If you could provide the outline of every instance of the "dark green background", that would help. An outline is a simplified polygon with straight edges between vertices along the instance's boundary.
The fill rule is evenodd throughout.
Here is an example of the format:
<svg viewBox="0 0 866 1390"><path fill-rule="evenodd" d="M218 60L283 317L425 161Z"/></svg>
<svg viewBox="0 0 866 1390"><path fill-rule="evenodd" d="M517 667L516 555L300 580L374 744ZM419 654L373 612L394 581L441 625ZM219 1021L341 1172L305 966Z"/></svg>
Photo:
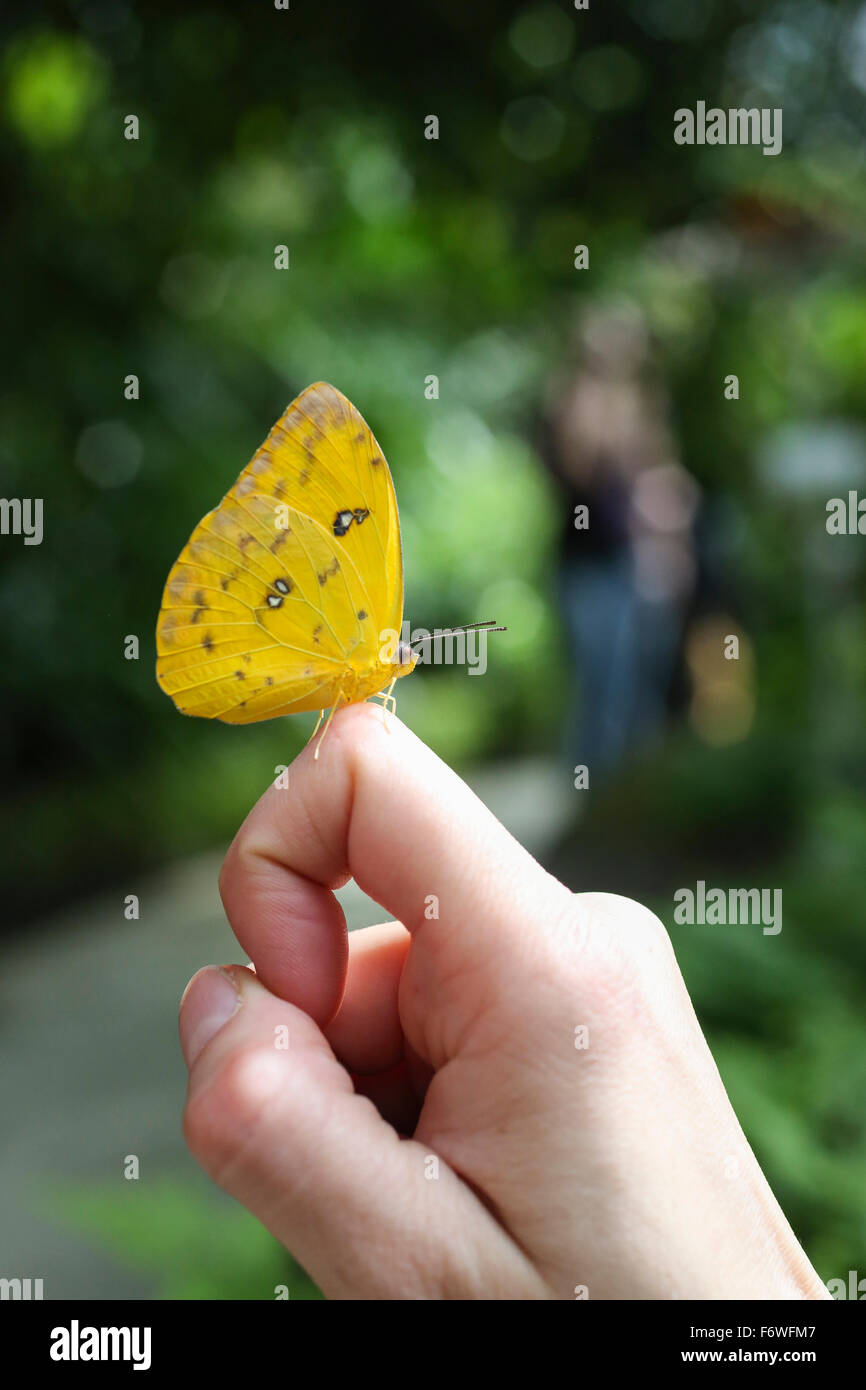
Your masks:
<svg viewBox="0 0 866 1390"><path fill-rule="evenodd" d="M427 627L492 616L509 624L483 681L456 670L423 670L400 687L400 715L454 764L558 754L568 670L552 586L558 501L531 447L533 418L580 304L622 295L641 306L654 333L683 460L728 517L729 573L754 650L757 714L747 739L719 749L680 723L658 756L628 768L563 845L555 865L573 886L643 894L670 924L674 888L694 881L784 887L786 926L778 939L745 928L672 930L677 952L733 1101L781 1202L824 1279L866 1267L866 1006L863 537L827 538L823 511L841 476L865 480L866 276L864 272L866 13L853 4L639 0L578 13L568 4L449 0L409 7L341 4L144 6L95 1L54 7L6 5L2 100L4 361L0 383L0 494L45 498L43 546L0 537L2 900L10 930L39 932L41 915L96 887L124 889L146 868L228 840L251 802L309 735L307 719L240 729L180 718L153 681L153 631L164 577L195 522L226 490L290 398L314 379L334 381L368 418L393 468L403 522L408 617ZM784 108L784 153L674 145L673 111L700 101ZM591 271L573 270L574 244L590 245ZM123 660L125 635L140 635L141 660ZM141 400L123 400L126 374L140 376ZM738 373L740 401L724 401L722 380ZM273 270L277 243L290 246L291 270ZM427 113L440 117L439 142L422 138ZM440 376L440 401L424 400L424 377ZM122 138L126 114L139 115L140 140Z"/></svg>

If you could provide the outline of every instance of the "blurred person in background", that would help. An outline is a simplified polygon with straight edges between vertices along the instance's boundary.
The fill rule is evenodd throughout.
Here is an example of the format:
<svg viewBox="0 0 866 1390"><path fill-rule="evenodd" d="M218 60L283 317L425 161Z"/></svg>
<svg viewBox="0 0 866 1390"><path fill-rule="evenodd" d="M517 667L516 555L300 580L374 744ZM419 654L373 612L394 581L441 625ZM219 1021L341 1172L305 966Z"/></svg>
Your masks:
<svg viewBox="0 0 866 1390"><path fill-rule="evenodd" d="M697 521L701 498L700 486L681 464L667 418L667 396L652 366L650 337L642 314L630 304L607 304L584 311L577 322L574 359L552 383L542 415L540 452L563 492L558 593L581 697L571 705L566 736L568 757L603 777L616 771L630 753L656 740L664 725L688 616L698 588L700 563Z"/></svg>

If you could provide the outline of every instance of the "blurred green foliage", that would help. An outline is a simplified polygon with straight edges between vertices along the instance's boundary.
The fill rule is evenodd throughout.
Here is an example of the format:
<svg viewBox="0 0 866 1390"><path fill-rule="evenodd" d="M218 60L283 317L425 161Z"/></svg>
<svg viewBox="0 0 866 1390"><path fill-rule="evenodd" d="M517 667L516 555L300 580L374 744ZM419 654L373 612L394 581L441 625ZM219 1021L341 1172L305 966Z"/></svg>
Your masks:
<svg viewBox="0 0 866 1390"><path fill-rule="evenodd" d="M67 1186L46 1200L46 1207L65 1225L96 1241L124 1267L135 1269L144 1278L153 1281L155 1298L207 1300L274 1299L286 1289L290 1300L313 1301L322 1297L300 1267L254 1218L237 1206L203 1197L199 1188L165 1179L146 1185L131 1181L121 1193L96 1186Z"/></svg>
<svg viewBox="0 0 866 1390"><path fill-rule="evenodd" d="M401 505L409 619L427 627L492 616L509 624L484 683L447 668L421 670L401 691L400 714L452 762L555 749L568 672L551 587L557 500L531 449L533 420L549 375L566 351L576 309L592 298L626 296L641 306L654 334L685 462L728 516L731 570L755 650L759 715L746 743L717 750L682 732L660 762L626 780L594 823L614 862L638 843L670 865L661 914L689 864L708 880L750 847L765 882L785 884L786 925L781 937L672 930L727 1085L771 1179L825 1278L866 1266L866 951L862 926L866 756L862 538L824 541L824 501L848 488L843 435L862 466L866 359L863 144L866 24L856 3L644 0L577 13L567 4L448 0L390 10L387 30L363 6L200 6L187 10L82 0L55 11L13 4L4 19L2 129L7 251L0 268L7 332L0 407L0 492L45 498L45 540L38 548L1 538L3 902L17 921L82 890L229 837L249 804L309 735L307 719L240 729L181 719L154 685L152 635L164 577L195 522L227 489L292 395L317 378L334 381L363 411L389 458ZM784 108L785 152L674 146L672 112L701 100ZM148 1211L142 1225L170 1230L184 1204L167 1192L163 1220ZM580 858L564 851L562 871L584 887ZM575 244L591 247L590 273L573 270ZM171 1287L196 1297L199 1264ZM141 661L122 658L128 633L141 635ZM740 375L740 401L723 399L726 373ZM274 246L286 243L292 268L274 271ZM141 400L123 399L127 374L140 376ZM440 140L422 138L429 112L440 116ZM424 400L427 374L439 375L441 399ZM139 115L140 139L122 138L127 114Z"/></svg>

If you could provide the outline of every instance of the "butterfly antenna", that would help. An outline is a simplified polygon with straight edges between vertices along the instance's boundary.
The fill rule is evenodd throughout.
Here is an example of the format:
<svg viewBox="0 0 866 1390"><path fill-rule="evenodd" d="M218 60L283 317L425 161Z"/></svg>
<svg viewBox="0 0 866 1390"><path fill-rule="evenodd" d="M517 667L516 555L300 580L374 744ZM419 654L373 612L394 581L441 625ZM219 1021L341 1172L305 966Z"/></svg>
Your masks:
<svg viewBox="0 0 866 1390"><path fill-rule="evenodd" d="M448 635L477 631L494 632L508 631L505 626L495 626L495 620L487 620L485 621L466 624L440 631L418 639L409 643L413 648L427 642L433 641Z"/></svg>

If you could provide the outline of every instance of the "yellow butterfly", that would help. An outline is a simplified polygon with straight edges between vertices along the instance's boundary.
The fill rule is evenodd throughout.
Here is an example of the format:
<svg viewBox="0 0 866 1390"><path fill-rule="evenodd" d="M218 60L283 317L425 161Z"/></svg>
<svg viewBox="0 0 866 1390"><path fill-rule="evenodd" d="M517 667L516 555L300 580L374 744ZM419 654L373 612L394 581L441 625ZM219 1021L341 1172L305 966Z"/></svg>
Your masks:
<svg viewBox="0 0 866 1390"><path fill-rule="evenodd" d="M223 501L200 522L168 575L157 625L157 681L183 713L241 724L318 709L320 713L379 694L394 708L393 683L413 670L419 654L399 638L403 616L403 572L398 510L391 474L378 443L357 409L333 386L320 382L310 386L290 404Z"/></svg>

